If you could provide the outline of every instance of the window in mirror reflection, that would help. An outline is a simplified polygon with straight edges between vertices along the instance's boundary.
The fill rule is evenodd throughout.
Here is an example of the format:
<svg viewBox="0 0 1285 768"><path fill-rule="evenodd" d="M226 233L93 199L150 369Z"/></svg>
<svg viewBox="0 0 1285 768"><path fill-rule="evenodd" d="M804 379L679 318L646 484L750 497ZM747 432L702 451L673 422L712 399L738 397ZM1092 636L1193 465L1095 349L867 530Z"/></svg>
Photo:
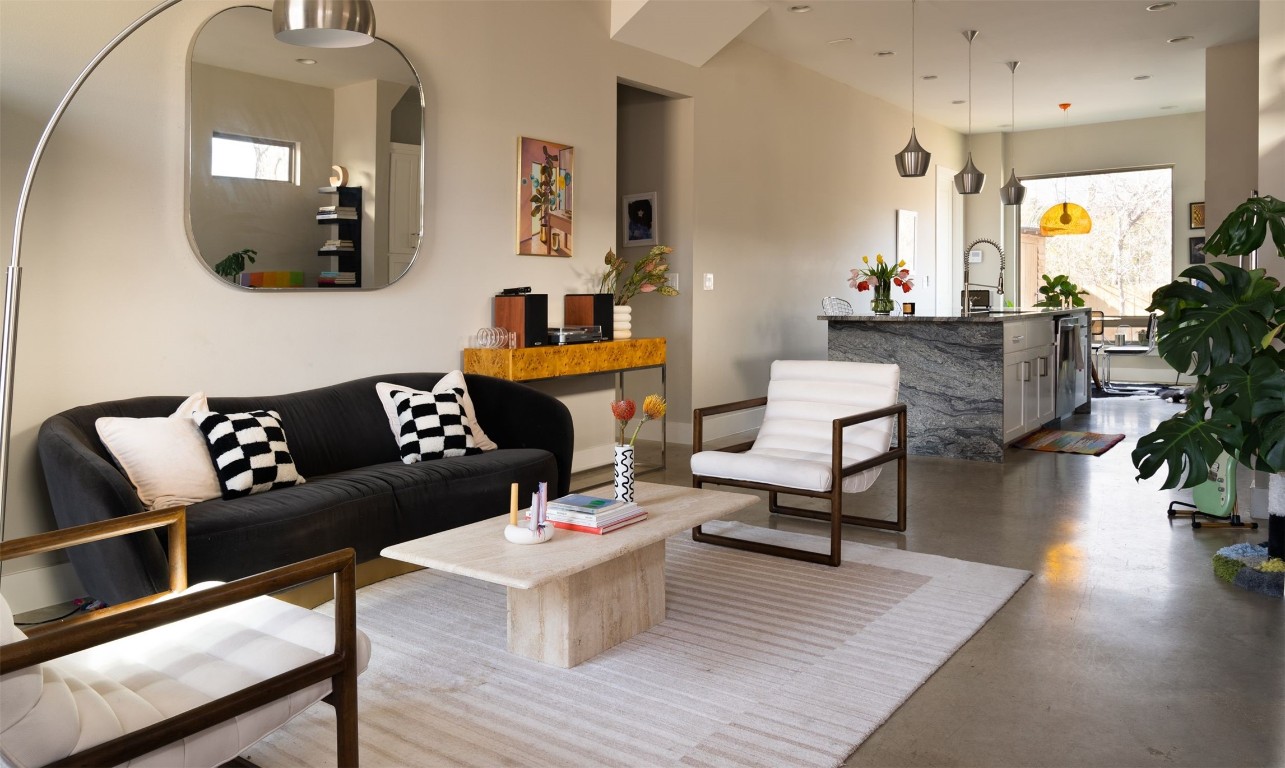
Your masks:
<svg viewBox="0 0 1285 768"><path fill-rule="evenodd" d="M211 143L211 174L215 176L297 183L296 142L251 137L214 131Z"/></svg>

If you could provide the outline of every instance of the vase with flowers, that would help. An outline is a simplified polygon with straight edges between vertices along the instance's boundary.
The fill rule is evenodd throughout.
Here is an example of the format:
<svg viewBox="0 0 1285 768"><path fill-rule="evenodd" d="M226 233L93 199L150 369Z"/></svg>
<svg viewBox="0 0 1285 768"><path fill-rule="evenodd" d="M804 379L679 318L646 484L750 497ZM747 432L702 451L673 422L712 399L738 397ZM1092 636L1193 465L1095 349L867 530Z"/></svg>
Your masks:
<svg viewBox="0 0 1285 768"><path fill-rule="evenodd" d="M642 416L629 439L628 443L624 442L628 423L637 415L637 406L633 400L627 399L611 402L611 411L617 423L617 440L614 450L613 466L615 499L625 502L632 502L634 498L634 443L641 428L644 423L664 417L667 407L665 399L656 393L644 397L642 408Z"/></svg>
<svg viewBox="0 0 1285 768"><path fill-rule="evenodd" d="M862 256L863 267L851 270L849 285L860 292L873 289L874 293L871 305L873 312L877 315L889 315L895 305L891 297L891 290L894 285L901 288L903 292L909 292L913 287L913 279L903 260L893 264L885 261L881 254L877 254L875 264L871 264L868 256Z"/></svg>
<svg viewBox="0 0 1285 768"><path fill-rule="evenodd" d="M599 292L612 294L615 307L613 339L629 339L632 335L631 310L628 302L640 293L658 293L664 296L677 296L680 292L669 284L669 266L665 258L674 249L663 245L658 245L650 249L647 255L633 264L631 272L626 276L629 263L609 249L604 259L606 267L599 280Z"/></svg>

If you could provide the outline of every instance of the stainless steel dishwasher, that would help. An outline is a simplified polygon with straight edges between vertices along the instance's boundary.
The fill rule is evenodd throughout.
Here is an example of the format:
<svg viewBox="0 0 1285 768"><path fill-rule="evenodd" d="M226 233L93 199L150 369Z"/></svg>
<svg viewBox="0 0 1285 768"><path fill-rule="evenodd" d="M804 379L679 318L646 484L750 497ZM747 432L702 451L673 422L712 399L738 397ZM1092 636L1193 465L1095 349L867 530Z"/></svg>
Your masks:
<svg viewBox="0 0 1285 768"><path fill-rule="evenodd" d="M1088 400L1089 332L1087 318L1080 314L1057 318L1055 338L1056 371L1055 400L1055 416L1060 419L1070 416L1077 407Z"/></svg>

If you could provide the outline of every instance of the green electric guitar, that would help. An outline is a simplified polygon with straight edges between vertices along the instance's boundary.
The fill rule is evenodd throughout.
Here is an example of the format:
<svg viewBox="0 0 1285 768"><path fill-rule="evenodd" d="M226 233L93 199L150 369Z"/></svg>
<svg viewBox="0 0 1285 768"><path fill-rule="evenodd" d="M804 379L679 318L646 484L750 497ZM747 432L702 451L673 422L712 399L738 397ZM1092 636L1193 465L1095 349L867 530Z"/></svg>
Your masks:
<svg viewBox="0 0 1285 768"><path fill-rule="evenodd" d="M1242 527L1247 526L1255 530L1259 525L1254 522L1246 524L1238 515L1236 494L1237 460L1230 454L1224 451L1210 466L1207 480L1193 488L1193 505L1180 502L1171 502L1168 513L1169 518L1175 517L1174 507L1179 506L1191 509L1192 528L1203 527L1199 517L1213 518L1221 522L1203 523L1213 527Z"/></svg>

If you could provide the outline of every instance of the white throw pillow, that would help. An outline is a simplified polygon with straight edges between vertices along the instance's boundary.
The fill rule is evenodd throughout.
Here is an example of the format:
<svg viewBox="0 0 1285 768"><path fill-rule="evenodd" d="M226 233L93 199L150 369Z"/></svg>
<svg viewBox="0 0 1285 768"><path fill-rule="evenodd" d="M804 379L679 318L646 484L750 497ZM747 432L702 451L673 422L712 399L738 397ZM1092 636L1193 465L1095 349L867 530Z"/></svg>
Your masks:
<svg viewBox="0 0 1285 768"><path fill-rule="evenodd" d="M477 420L473 404L468 392L463 373L457 369L446 374L434 386L430 394L442 394L455 389L463 390L463 394L460 400L472 437L474 447L484 451L496 450L499 446L485 434ZM401 423L396 405L389 393L394 389L401 390L414 394L425 394L424 392L400 385L380 381L376 386L377 394L388 418L390 430L396 440L401 433Z"/></svg>
<svg viewBox="0 0 1285 768"><path fill-rule="evenodd" d="M220 497L221 491L204 437L190 417L194 412L208 410L205 393L199 392L189 396L171 416L146 418L101 417L94 423L100 439L133 484L140 499L148 510L162 509Z"/></svg>

